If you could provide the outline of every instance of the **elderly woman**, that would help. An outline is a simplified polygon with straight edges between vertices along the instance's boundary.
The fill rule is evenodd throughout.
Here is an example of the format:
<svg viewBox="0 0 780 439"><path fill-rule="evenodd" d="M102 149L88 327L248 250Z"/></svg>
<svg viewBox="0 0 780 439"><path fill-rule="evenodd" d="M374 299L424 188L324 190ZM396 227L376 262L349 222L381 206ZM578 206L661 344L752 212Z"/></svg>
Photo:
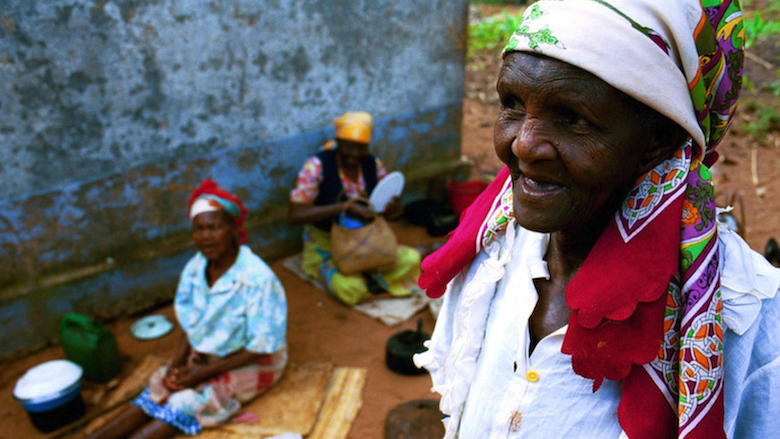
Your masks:
<svg viewBox="0 0 780 439"><path fill-rule="evenodd" d="M177 319L185 334L168 365L153 374L150 385L125 411L90 438L166 438L175 436L179 431L192 435L197 434L202 428L220 425L238 411L241 405L268 389L281 377L287 361L286 333L287 309L285 294L281 284L269 267L245 245L246 237L243 225L247 212L240 199L222 189L208 178L191 195L188 211L192 226L192 237L199 251L186 265L181 275L174 302Z"/></svg>
<svg viewBox="0 0 780 439"><path fill-rule="evenodd" d="M348 275L340 272L331 255L330 229L335 219L343 212L362 219L372 219L376 214L370 207L354 201L357 197L367 197L387 174L381 160L368 152L373 128L373 118L366 112L348 112L333 121L336 127L335 140L327 143L322 151L307 159L298 175L296 187L290 193L289 221L294 224L305 224L304 229L303 269L306 274L325 283L329 293L345 304L353 305L382 293L388 293L393 296L407 296L419 291L415 282L420 273L420 254L414 249L404 246L398 246L395 265L387 270ZM391 217L400 211L400 200L396 197L386 206L383 215Z"/></svg>
<svg viewBox="0 0 780 439"><path fill-rule="evenodd" d="M448 438L755 438L776 436L780 428L780 347L780 300L776 299L780 274L735 234L716 224L715 194L708 167L716 161L715 148L726 131L740 91L743 33L739 3L726 0L557 0L530 5L505 50L496 88L502 105L495 126L495 151L507 166L469 210L448 244L423 262L420 284L432 296L446 295L428 351L414 359L431 372L434 390L440 393Z"/></svg>

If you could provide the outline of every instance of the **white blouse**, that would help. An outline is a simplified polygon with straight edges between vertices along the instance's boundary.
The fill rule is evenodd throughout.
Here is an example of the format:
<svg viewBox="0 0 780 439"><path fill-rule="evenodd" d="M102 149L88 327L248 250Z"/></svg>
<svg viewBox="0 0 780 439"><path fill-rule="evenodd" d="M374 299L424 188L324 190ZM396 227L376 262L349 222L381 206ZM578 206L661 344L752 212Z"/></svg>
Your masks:
<svg viewBox="0 0 780 439"><path fill-rule="evenodd" d="M529 356L529 319L539 297L532 280L550 277L544 257L549 236L509 225L506 234L491 244L477 256L466 273L455 278L449 286L428 351L415 357L415 362L431 372L434 391L442 394L441 406L448 438L555 438L626 438L616 418L621 392L619 382L605 380L597 392L592 393L592 381L573 373L570 356L560 353L566 327L561 328L540 341ZM722 263L722 292L724 299L724 318L730 330L725 335L726 379L725 386L726 430L730 437L748 438L771 437L770 432L780 431L780 420L766 416L762 424L744 418L754 416L749 404L765 407L765 402L755 402L756 395L749 395L750 401L743 401L750 392L761 391L762 398L767 394L777 401L776 409L780 409L780 396L770 396L780 392L780 351L779 344L755 342L767 329L758 326L774 326L776 338L780 338L780 300L768 300L762 310L762 300L774 297L780 284L780 271L770 265L735 234L721 226L719 233ZM761 375L762 381L751 385L748 379ZM742 427L754 430L749 436Z"/></svg>

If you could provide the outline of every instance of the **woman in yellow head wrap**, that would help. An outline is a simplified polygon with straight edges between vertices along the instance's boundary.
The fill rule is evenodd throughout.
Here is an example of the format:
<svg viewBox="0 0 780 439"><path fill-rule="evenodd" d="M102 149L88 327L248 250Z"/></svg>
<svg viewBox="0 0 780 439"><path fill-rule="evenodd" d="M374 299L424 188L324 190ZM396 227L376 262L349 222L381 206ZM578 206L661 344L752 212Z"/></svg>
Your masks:
<svg viewBox="0 0 780 439"><path fill-rule="evenodd" d="M363 112L348 112L333 121L336 127L335 140L327 143L324 149L307 160L298 175L296 186L290 193L289 221L294 224L304 224L303 270L311 277L324 281L330 294L348 305L354 305L371 297L375 294L387 292L395 296L407 296L419 291L415 281L420 273L420 254L413 249L403 246L398 247L395 267L385 271L375 271L352 275L345 275L339 272L330 252L330 227L335 217L345 210L360 218L372 218L375 213L369 208L358 203L349 202L350 197L367 196L387 173L381 161L368 151L373 129L373 120L370 114ZM400 210L400 200L396 198L385 208L384 215L391 216Z"/></svg>

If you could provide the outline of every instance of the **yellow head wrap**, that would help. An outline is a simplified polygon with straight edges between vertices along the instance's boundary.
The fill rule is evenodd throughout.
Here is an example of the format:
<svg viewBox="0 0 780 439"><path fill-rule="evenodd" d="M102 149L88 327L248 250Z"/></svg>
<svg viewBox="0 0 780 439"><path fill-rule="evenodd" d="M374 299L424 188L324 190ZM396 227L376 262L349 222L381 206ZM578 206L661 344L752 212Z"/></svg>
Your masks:
<svg viewBox="0 0 780 439"><path fill-rule="evenodd" d="M335 138L351 141L368 144L370 143L373 126L373 120L371 114L364 112L346 112L340 117L333 120L336 127Z"/></svg>

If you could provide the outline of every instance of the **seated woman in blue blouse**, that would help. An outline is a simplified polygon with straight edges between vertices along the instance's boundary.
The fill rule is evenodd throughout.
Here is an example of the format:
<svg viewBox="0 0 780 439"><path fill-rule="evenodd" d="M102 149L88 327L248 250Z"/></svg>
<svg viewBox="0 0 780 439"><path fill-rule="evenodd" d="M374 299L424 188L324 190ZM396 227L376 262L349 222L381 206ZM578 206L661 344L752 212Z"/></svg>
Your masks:
<svg viewBox="0 0 780 439"><path fill-rule="evenodd" d="M248 212L238 198L222 189L210 179L206 179L193 193L189 201L188 213L192 223L192 237L199 251L186 265L181 275L174 302L176 315L185 335L170 362L152 375L149 387L125 410L90 438L170 438L181 432L193 435L203 428L220 425L238 411L242 404L268 389L281 377L287 361L286 333L287 309L285 293L279 280L268 266L245 245L247 235L242 226Z"/></svg>

